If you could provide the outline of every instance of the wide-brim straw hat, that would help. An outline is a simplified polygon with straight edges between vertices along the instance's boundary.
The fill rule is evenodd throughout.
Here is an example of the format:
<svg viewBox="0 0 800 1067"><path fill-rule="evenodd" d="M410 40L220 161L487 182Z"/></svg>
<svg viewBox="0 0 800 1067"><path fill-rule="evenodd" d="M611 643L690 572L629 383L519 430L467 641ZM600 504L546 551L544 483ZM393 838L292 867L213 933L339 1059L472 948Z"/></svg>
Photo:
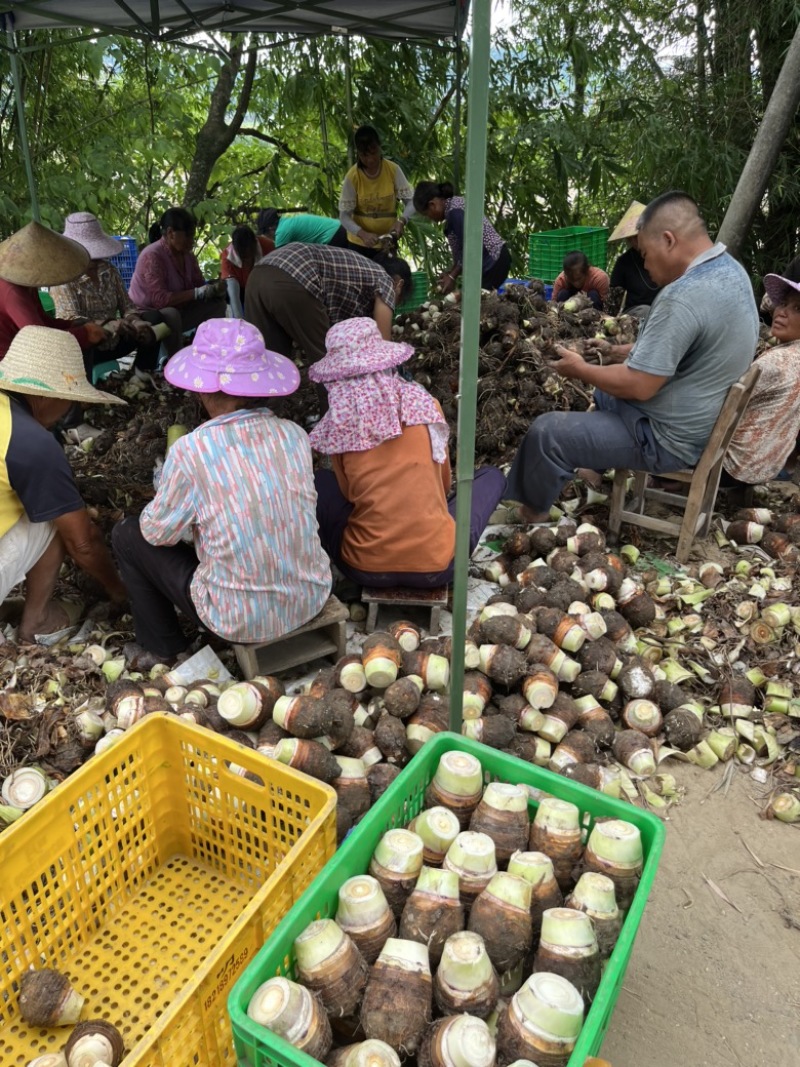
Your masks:
<svg viewBox="0 0 800 1067"><path fill-rule="evenodd" d="M32 221L0 244L0 279L14 284L31 287L60 285L74 280L82 275L89 265L90 257L85 248L76 241Z"/></svg>
<svg viewBox="0 0 800 1067"><path fill-rule="evenodd" d="M628 208L607 240L613 242L632 237L637 235L637 223L642 213L644 212L646 205L637 201L632 201Z"/></svg>
<svg viewBox="0 0 800 1067"><path fill-rule="evenodd" d="M123 249L122 242L106 234L96 216L88 212L78 212L69 215L65 221L64 236L78 242L86 249L92 259L106 259L111 258L121 253Z"/></svg>
<svg viewBox="0 0 800 1067"><path fill-rule="evenodd" d="M14 336L4 357L0 362L0 391L94 404L126 404L123 399L95 388L87 379L80 347L75 337L69 332L41 326L26 326Z"/></svg>
<svg viewBox="0 0 800 1067"><path fill-rule="evenodd" d="M769 274L764 277L764 283L765 289L770 300L775 307L783 303L788 296L793 295L800 294L800 284L799 284L777 274Z"/></svg>
<svg viewBox="0 0 800 1067"><path fill-rule="evenodd" d="M266 349L262 335L257 328L241 319L213 318L200 324L191 345L179 350L164 367L165 378L173 385L191 392L212 393L220 391L231 396L250 397L267 397L288 395L296 391L300 383L300 374L294 363L283 355Z"/></svg>
<svg viewBox="0 0 800 1067"><path fill-rule="evenodd" d="M326 334L326 356L308 369L311 381L325 383L387 370L406 362L414 353L414 348L410 344L384 340L375 321L366 317L358 317L335 324Z"/></svg>

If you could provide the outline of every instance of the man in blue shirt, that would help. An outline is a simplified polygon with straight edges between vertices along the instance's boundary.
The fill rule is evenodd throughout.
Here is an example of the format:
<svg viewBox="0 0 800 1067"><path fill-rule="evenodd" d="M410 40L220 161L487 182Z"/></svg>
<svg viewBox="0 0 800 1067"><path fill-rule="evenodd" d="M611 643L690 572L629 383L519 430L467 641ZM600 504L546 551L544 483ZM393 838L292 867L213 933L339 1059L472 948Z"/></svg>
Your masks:
<svg viewBox="0 0 800 1067"><path fill-rule="evenodd" d="M578 468L629 468L661 473L695 464L705 447L727 393L753 361L758 337L758 318L752 287L745 269L727 253L724 244L712 243L694 200L683 192L668 192L653 200L641 215L638 231L639 245L651 278L662 288L635 344L629 350L620 346L614 352L622 361L600 366L586 363L580 354L560 346L552 370L595 387L596 410L582 413L549 413L538 417L530 428L514 460L509 477L509 497L523 502L521 517L528 522L546 521L551 505Z"/></svg>

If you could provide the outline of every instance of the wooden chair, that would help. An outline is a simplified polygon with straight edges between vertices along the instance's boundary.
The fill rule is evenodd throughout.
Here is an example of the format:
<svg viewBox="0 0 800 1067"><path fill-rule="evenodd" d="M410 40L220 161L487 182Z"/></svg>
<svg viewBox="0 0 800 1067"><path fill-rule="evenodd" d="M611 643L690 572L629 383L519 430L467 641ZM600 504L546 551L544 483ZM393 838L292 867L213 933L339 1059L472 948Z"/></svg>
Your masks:
<svg viewBox="0 0 800 1067"><path fill-rule="evenodd" d="M748 404L761 372L759 364L755 362L731 388L721 409L708 443L695 467L657 475L661 478L690 484L688 496L647 487L648 471L616 470L613 484L608 525L610 538L618 538L623 522L678 537L677 560L682 563L687 560L694 537L706 537L709 532L725 454L740 420ZM647 500L662 502L683 511L682 521L655 518L644 514ZM631 510L625 510L626 486L631 473L634 477Z"/></svg>

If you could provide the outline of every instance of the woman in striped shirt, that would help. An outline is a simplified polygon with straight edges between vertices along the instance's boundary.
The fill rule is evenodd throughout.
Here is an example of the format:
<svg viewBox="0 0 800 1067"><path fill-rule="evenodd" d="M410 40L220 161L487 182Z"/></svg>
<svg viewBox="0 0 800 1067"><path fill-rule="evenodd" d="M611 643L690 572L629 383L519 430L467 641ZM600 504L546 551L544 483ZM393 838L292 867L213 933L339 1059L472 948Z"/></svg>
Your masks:
<svg viewBox="0 0 800 1067"><path fill-rule="evenodd" d="M306 433L294 423L276 417L266 406L270 397L287 395L297 390L300 375L292 361L265 349L260 331L242 320L212 319L200 324L192 345L176 353L165 367L165 377L172 385L197 393L209 419L173 445L167 456L157 495L138 518L126 519L113 530L113 545L131 600L137 643L163 663L171 661L190 644L176 616L176 606L194 623L233 643L266 642L299 627L320 612L331 590L330 565L319 540L310 444Z"/></svg>

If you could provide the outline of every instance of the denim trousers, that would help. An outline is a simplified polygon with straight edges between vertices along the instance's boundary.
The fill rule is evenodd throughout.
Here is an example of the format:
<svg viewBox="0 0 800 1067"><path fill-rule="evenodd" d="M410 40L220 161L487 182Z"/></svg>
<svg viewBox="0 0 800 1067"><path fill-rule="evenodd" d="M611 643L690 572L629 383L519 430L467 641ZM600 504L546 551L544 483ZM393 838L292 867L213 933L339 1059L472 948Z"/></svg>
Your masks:
<svg viewBox="0 0 800 1067"><path fill-rule="evenodd" d="M508 478L508 498L520 501L533 510L543 512L548 510L578 468L590 468L601 472L611 468L628 468L657 474L683 469L688 464L659 444L648 419L632 405L596 390L595 395L596 410L589 412L554 412L539 415L531 425L514 459Z"/></svg>

